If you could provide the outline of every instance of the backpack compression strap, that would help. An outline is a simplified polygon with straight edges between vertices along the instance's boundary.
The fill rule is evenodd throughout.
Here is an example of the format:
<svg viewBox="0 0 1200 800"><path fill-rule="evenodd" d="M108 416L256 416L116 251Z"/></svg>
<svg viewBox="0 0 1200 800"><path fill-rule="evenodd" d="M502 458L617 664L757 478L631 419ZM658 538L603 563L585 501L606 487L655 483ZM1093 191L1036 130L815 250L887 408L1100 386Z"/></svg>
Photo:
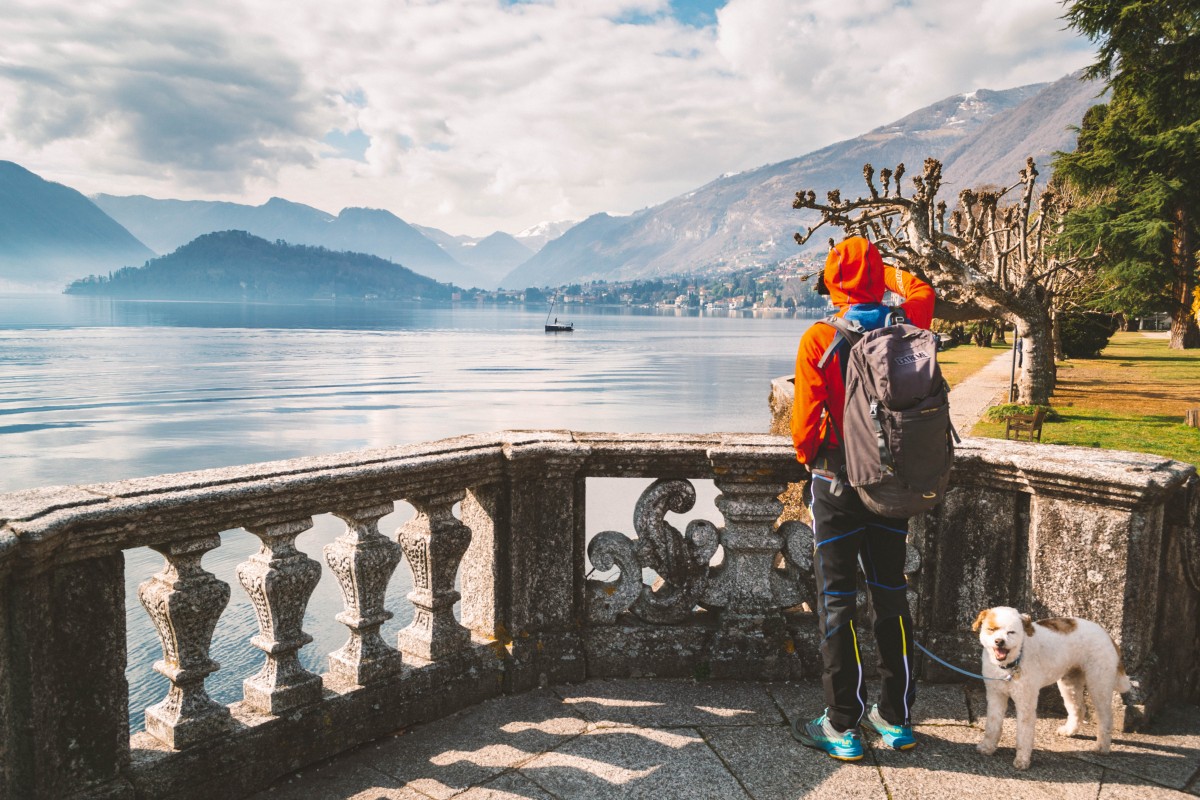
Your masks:
<svg viewBox="0 0 1200 800"><path fill-rule="evenodd" d="M825 323L834 328L836 332L833 339L817 363L818 369L823 369L834 354L844 341L848 341L852 347L867 332L860 323L837 316L830 316L818 321Z"/></svg>
<svg viewBox="0 0 1200 800"><path fill-rule="evenodd" d="M886 440L878 410L879 401L871 397L869 409L875 431L881 466L889 474L895 474L895 463L891 452Z"/></svg>

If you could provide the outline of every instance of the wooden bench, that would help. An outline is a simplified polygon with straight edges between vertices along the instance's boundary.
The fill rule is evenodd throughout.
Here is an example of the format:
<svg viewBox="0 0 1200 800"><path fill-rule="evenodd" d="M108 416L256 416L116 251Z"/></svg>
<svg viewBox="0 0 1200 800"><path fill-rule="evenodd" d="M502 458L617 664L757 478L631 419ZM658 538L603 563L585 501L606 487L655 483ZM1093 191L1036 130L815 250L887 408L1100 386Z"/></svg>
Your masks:
<svg viewBox="0 0 1200 800"><path fill-rule="evenodd" d="M1017 414L1006 418L1005 438L1021 439L1023 433L1027 433L1029 441L1033 441L1036 433L1036 439L1040 443L1043 422L1047 413L1045 409L1039 409L1033 414Z"/></svg>

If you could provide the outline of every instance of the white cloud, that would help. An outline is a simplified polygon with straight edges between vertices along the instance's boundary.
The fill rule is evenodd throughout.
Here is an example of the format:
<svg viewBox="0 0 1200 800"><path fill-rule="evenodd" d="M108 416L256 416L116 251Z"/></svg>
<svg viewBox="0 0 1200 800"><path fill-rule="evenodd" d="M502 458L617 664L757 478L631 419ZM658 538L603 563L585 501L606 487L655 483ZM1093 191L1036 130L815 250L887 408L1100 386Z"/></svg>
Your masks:
<svg viewBox="0 0 1200 800"><path fill-rule="evenodd" d="M542 219L634 210L696 187L718 175L788 158L877 126L955 92L1055 79L1091 60L1085 42L1062 30L1057 0L892 1L731 0L718 11L717 25L699 29L672 19L667 0L552 0L512 3L495 0L363 0L349 7L318 0L296 0L287 6L239 0L135 0L85 4L19 0L0 22L0 69L0 149L26 168L84 190L261 201L276 194L335 212L350 204L384 207L409 220L458 232L516 231ZM363 161L344 157L322 140L333 130L370 137Z"/></svg>

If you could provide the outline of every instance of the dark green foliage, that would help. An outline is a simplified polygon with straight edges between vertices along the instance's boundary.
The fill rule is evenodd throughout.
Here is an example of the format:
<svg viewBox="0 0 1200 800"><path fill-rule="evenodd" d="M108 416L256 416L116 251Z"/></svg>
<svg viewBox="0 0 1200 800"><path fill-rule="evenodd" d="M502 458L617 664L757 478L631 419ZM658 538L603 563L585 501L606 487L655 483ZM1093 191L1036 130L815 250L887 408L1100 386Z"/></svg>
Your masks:
<svg viewBox="0 0 1200 800"><path fill-rule="evenodd" d="M206 300L264 302L295 302L316 299L449 299L453 288L376 256L330 250L320 247L290 245L281 241L273 243L241 231L226 231L203 235L169 255L150 260L140 268L127 267L105 276L93 276L73 282L66 292L137 299Z"/></svg>
<svg viewBox="0 0 1200 800"><path fill-rule="evenodd" d="M1091 358L1098 357L1115 331L1116 326L1111 315L1093 312L1068 312L1059 314L1058 318L1063 354L1069 358Z"/></svg>
<svg viewBox="0 0 1200 800"><path fill-rule="evenodd" d="M1099 45L1099 59L1088 71L1088 77L1106 78L1112 92L1109 104L1092 108L1084 117L1075 153L1059 154L1054 167L1059 176L1084 195L1084 201L1066 217L1062 243L1066 248L1100 249L1101 308L1138 314L1169 309L1181 335L1178 347L1200 346L1200 333L1187 314L1197 279L1196 247L1200 244L1200 0L1079 0L1067 3L1066 20Z"/></svg>

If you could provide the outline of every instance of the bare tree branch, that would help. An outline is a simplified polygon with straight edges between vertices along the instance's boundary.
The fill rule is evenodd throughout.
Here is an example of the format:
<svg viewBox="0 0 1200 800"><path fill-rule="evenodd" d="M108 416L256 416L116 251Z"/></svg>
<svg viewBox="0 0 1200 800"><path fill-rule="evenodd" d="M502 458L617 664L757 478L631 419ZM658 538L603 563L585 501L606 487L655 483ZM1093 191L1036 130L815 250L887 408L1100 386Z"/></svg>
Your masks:
<svg viewBox="0 0 1200 800"><path fill-rule="evenodd" d="M1053 358L1033 351L1047 349L1055 300L1080 283L1076 276L1087 257L1056 258L1046 247L1060 229L1067 202L1051 190L1035 192L1039 174L1034 160L1028 159L1016 182L1004 188L964 189L958 195L958 206L947 216L947 203L936 198L942 186L942 165L937 159L925 159L921 174L912 177L913 195L901 197L904 164L878 170L883 192L875 186L875 166L864 164L863 176L867 194L854 199L843 199L839 190L829 191L826 203L817 203L815 191L798 191L793 207L817 212L822 219L804 235L796 234L797 243L806 244L820 227L827 224L873 240L886 260L900 265L934 284L939 296L938 315L957 319L1005 317L1016 322L1024 337L1035 336L1038 342L1027 341L1026 362L1049 374L1023 382L1022 394L1045 402L1053 385ZM1005 197L1020 189L1013 202L1003 203Z"/></svg>

